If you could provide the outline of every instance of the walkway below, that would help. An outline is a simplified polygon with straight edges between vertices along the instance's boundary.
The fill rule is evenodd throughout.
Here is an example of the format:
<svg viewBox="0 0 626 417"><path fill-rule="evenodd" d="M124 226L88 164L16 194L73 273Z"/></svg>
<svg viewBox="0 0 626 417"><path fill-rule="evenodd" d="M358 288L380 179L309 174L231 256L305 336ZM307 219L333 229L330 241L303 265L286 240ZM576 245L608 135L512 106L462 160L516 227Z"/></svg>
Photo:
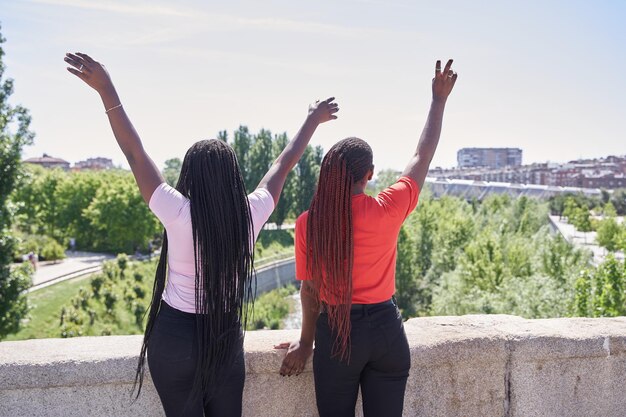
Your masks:
<svg viewBox="0 0 626 417"><path fill-rule="evenodd" d="M589 232L579 232L574 226L559 218L559 216L555 216L549 215L552 224L566 240L578 248L589 250L593 255L593 263L597 265L601 264L609 252L604 248L598 245L596 241L596 237L597 233L595 231ZM621 252L614 253L616 259L624 260L624 254Z"/></svg>
<svg viewBox="0 0 626 417"><path fill-rule="evenodd" d="M33 276L33 285L29 291L31 291L69 279L74 278L89 273L98 272L101 268L102 263L107 260L114 259L115 256L108 254L84 252L68 252L66 254L66 258L55 263L42 262Z"/></svg>

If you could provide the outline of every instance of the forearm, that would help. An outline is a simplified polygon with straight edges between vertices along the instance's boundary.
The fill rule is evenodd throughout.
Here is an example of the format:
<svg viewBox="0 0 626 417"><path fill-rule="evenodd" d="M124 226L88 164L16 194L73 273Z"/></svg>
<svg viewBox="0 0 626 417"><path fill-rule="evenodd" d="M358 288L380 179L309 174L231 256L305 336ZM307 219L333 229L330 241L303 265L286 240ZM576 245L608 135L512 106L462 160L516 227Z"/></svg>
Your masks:
<svg viewBox="0 0 626 417"><path fill-rule="evenodd" d="M280 165L287 172L291 171L303 154L311 139L319 123L315 117L308 115L303 124L295 136L287 145L275 162Z"/></svg>
<svg viewBox="0 0 626 417"><path fill-rule="evenodd" d="M442 128L443 117L446 101L441 99L433 99L430 108L427 119L414 154L402 175L411 177L416 180L421 188L427 174L428 169L434 155L439 142Z"/></svg>
<svg viewBox="0 0 626 417"><path fill-rule="evenodd" d="M116 108L121 102L112 84L110 88L100 93L104 106L106 110L111 109L107 114L114 135L129 164L135 178L141 194L144 200L148 204L155 189L164 181L160 172L153 161L147 154L143 148L140 138L122 106Z"/></svg>
<svg viewBox="0 0 626 417"><path fill-rule="evenodd" d="M437 147L440 138L442 127L443 116L445 108L445 100L432 100L429 113L416 150L415 155L428 156L432 159Z"/></svg>
<svg viewBox="0 0 626 417"><path fill-rule="evenodd" d="M138 154L143 151L141 140L125 111L123 106L117 107L121 102L115 88L112 84L110 87L100 92L100 96L102 100L105 110L111 109L107 114L113 132L117 142L130 164L132 165Z"/></svg>
<svg viewBox="0 0 626 417"><path fill-rule="evenodd" d="M313 116L309 115L295 136L287 145L275 161L273 165L260 182L258 186L267 188L277 202L288 174L294 167L303 154L313 135L320 122Z"/></svg>
<svg viewBox="0 0 626 417"><path fill-rule="evenodd" d="M315 329L317 320L320 314L320 306L318 300L312 293L307 281L303 281L300 292L301 296L302 312L302 326L301 330L300 343L306 344L312 346L315 338Z"/></svg>

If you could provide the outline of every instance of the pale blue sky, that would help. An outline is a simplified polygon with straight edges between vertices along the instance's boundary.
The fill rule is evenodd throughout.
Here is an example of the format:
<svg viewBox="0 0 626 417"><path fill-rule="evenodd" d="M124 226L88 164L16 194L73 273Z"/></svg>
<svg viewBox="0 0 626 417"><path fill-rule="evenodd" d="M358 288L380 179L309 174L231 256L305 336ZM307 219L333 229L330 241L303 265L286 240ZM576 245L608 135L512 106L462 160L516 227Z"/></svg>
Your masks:
<svg viewBox="0 0 626 417"><path fill-rule="evenodd" d="M415 148L430 102L430 84L436 59L454 58L459 78L448 104L441 142L432 166L454 166L458 148L476 146L510 146L524 149L524 162L553 161L626 153L626 1L391 1L380 0L258 1L0 0L0 12L8 76L15 78L16 90L11 102L25 104L32 112L36 143L25 151L26 158L46 152L73 162L92 156L106 156L123 163L96 93L65 71L64 52L85 51L108 67L124 104L147 148L159 165L168 157L181 156L192 143L246 123L254 132L262 127L293 135L303 120L309 101L334 95L341 106L339 120L321 126L311 142L328 148L337 140L347 136L360 136L373 146L377 168L402 168Z"/></svg>

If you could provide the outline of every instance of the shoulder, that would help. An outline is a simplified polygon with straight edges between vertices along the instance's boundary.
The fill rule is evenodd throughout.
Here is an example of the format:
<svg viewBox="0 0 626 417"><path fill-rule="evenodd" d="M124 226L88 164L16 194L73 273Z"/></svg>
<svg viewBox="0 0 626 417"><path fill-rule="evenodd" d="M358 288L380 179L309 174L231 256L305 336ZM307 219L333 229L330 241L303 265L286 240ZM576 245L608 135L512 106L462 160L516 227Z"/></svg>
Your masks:
<svg viewBox="0 0 626 417"><path fill-rule="evenodd" d="M154 191L149 201L149 207L165 226L178 218L185 208L189 206L189 200L177 190L164 182L158 185Z"/></svg>
<svg viewBox="0 0 626 417"><path fill-rule="evenodd" d="M153 192L151 197L149 201L149 206L157 204L161 202L171 200L186 201L190 201L184 196L175 188L169 185L165 181L157 186Z"/></svg>
<svg viewBox="0 0 626 417"><path fill-rule="evenodd" d="M259 205L263 207L269 207L274 208L275 204L274 200L270 192L266 188L262 187L256 189L251 193L247 195L250 205L253 206Z"/></svg>
<svg viewBox="0 0 626 417"><path fill-rule="evenodd" d="M300 214L296 220L296 226L306 224L308 217L308 210Z"/></svg>
<svg viewBox="0 0 626 417"><path fill-rule="evenodd" d="M414 209L417 204L419 193L419 186L415 180L407 176L401 176L395 183L381 191L376 197L377 202L385 211L389 215L404 218Z"/></svg>
<svg viewBox="0 0 626 417"><path fill-rule="evenodd" d="M378 198L387 194L391 192L407 190L408 191L417 193L419 191L419 187L417 183L413 178L406 176L402 176L396 180L393 184L386 188L381 191L377 196Z"/></svg>

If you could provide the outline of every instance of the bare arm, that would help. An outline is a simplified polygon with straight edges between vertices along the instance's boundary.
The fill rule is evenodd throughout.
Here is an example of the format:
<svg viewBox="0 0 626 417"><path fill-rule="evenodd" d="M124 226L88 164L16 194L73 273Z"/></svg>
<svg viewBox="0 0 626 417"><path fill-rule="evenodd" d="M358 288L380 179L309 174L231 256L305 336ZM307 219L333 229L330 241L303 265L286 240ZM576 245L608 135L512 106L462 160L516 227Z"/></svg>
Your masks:
<svg viewBox="0 0 626 417"><path fill-rule="evenodd" d="M437 147L441 133L444 110L447 99L453 88L457 78L457 74L451 70L452 60L449 60L442 73L441 68L441 62L437 61L436 65L435 76L432 82L433 98L427 120L421 135L416 151L401 176L408 176L416 181L420 190L421 190L427 174L431 162Z"/></svg>
<svg viewBox="0 0 626 417"><path fill-rule="evenodd" d="M279 372L283 376L299 375L303 370L308 359L312 355L315 335L315 328L320 312L320 306L317 299L313 294L311 281L302 281L301 289L302 319L302 326L300 340L295 342L286 342L274 347L277 349L288 349Z"/></svg>
<svg viewBox="0 0 626 417"><path fill-rule="evenodd" d="M109 75L104 66L87 55L80 53L73 54L68 53L65 58L66 62L72 66L67 69L99 93L108 116L114 135L130 166L144 200L148 203L154 191L164 180L160 172L144 149L140 138L125 111Z"/></svg>
<svg viewBox="0 0 626 417"><path fill-rule="evenodd" d="M302 126L298 132L281 153L260 182L257 188L267 188L274 200L275 204L277 204L287 176L301 157L318 125L327 121L337 119L336 113L339 109L337 103L336 104L333 97L323 101L319 101L309 107L309 112Z"/></svg>

